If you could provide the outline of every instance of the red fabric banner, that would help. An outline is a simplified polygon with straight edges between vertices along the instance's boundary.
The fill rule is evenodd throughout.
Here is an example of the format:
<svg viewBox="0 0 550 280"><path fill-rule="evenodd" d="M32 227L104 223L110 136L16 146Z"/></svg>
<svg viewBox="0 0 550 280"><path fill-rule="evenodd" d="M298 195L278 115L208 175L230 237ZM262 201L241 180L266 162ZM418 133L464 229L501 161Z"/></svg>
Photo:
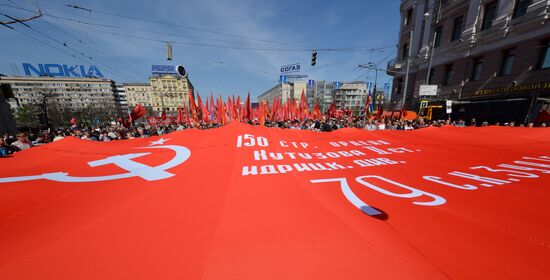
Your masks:
<svg viewBox="0 0 550 280"><path fill-rule="evenodd" d="M550 272L550 129L498 127L472 128L430 128L414 131L367 131L355 129L344 129L329 133L259 127L234 122L219 129L178 131L164 136L103 143L70 138L20 152L4 160L0 181L0 279L389 279L546 279Z"/></svg>

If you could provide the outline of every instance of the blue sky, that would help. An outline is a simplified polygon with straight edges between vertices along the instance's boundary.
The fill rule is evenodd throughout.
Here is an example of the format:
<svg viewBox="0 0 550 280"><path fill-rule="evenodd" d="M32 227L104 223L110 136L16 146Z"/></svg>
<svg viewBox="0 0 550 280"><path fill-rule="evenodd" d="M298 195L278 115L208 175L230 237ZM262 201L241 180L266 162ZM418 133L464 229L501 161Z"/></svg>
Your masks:
<svg viewBox="0 0 550 280"><path fill-rule="evenodd" d="M310 79L336 81L374 80L374 70L358 69L357 64L378 63L383 70L388 59L394 58L399 28L399 0L345 0L341 1L315 0L292 1L252 0L187 0L129 1L29 0L41 8L46 15L39 19L28 22L32 29L21 25L12 25L17 31L0 26L0 74L13 75L15 66L22 75L22 62L45 63L96 65L107 78L120 82L147 82L153 64L181 64L186 66L193 84L201 94L244 95L249 91L255 97L277 84L281 65L301 62L302 74L308 74ZM24 17L31 14L24 9L32 9L27 0L0 0L0 14ZM166 62L164 46L165 41L173 42L174 62ZM311 49L319 49L316 66L310 67ZM392 78L378 71L378 84L389 82ZM67 4L88 8L93 12L69 8Z"/></svg>

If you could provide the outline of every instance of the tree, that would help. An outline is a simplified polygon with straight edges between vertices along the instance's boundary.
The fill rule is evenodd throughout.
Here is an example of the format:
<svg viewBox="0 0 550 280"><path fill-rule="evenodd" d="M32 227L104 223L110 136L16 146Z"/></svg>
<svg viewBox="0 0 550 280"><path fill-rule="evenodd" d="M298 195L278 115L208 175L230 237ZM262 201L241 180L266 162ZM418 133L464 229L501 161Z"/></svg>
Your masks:
<svg viewBox="0 0 550 280"><path fill-rule="evenodd" d="M20 127L37 127L38 125L38 118L39 110L35 104L29 103L27 104L22 104L22 105L18 107L17 111L15 112L15 116L17 124Z"/></svg>

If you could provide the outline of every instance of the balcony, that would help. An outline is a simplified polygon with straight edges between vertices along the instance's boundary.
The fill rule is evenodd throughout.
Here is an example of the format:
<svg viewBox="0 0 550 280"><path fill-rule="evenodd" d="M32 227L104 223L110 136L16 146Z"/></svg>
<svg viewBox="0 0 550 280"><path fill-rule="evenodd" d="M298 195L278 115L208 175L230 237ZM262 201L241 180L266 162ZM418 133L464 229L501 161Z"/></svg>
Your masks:
<svg viewBox="0 0 550 280"><path fill-rule="evenodd" d="M387 65L386 74L390 76L394 76L400 72L401 72L402 68L402 64L400 60L400 62L397 62L397 59L393 59L389 61L388 61Z"/></svg>

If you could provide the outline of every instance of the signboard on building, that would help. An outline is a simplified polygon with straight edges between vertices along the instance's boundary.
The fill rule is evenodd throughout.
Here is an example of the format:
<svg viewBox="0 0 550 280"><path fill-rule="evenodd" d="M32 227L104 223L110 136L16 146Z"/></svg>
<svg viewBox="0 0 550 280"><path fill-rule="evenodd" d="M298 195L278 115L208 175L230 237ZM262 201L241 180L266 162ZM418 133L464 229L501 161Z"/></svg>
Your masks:
<svg viewBox="0 0 550 280"><path fill-rule="evenodd" d="M279 82L282 83L286 83L287 81L287 76L285 75L280 75Z"/></svg>
<svg viewBox="0 0 550 280"><path fill-rule="evenodd" d="M280 71L281 74L294 73L300 72L300 63L297 63L293 64L285 65L281 66Z"/></svg>
<svg viewBox="0 0 550 280"><path fill-rule="evenodd" d="M384 92L389 93L390 91L391 84L389 83L385 83L384 86Z"/></svg>
<svg viewBox="0 0 550 280"><path fill-rule="evenodd" d="M184 66L180 65L175 66L173 65L152 65L152 71L151 71L153 75L178 75L182 77L186 77L187 75L187 71Z"/></svg>
<svg viewBox="0 0 550 280"><path fill-rule="evenodd" d="M419 95L422 96L436 96L437 94L438 86L436 85L420 85Z"/></svg>
<svg viewBox="0 0 550 280"><path fill-rule="evenodd" d="M294 74L293 74L284 75L288 78L291 79L295 79L308 78L308 75Z"/></svg>
<svg viewBox="0 0 550 280"><path fill-rule="evenodd" d="M308 87L314 87L315 85L315 81L310 79L309 81L308 79Z"/></svg>
<svg viewBox="0 0 550 280"><path fill-rule="evenodd" d="M153 75L172 74L176 74L176 70L174 65L152 65L152 73Z"/></svg>
<svg viewBox="0 0 550 280"><path fill-rule="evenodd" d="M29 63L23 63L23 69L26 76L32 76L34 72L34 74L38 76L61 77L86 77L90 78L95 77L104 77L97 67L92 65L93 66L86 67L83 65L77 65L55 64L37 64L36 66Z"/></svg>
<svg viewBox="0 0 550 280"><path fill-rule="evenodd" d="M452 100L446 100L446 113L450 114L451 112L452 114Z"/></svg>

